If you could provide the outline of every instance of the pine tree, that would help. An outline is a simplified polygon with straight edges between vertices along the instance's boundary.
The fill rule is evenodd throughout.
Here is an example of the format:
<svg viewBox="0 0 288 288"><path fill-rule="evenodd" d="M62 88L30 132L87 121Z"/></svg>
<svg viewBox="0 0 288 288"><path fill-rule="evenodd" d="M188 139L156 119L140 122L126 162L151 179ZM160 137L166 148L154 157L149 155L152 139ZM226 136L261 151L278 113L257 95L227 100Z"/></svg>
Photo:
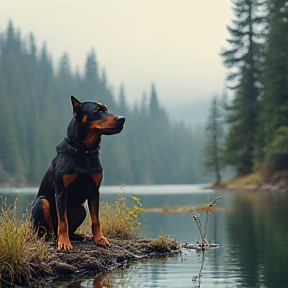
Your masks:
<svg viewBox="0 0 288 288"><path fill-rule="evenodd" d="M263 74L264 89L261 104L262 108L259 118L259 128L257 131L257 148L254 154L255 168L267 168L270 170L278 170L287 169L288 161L288 153L287 149L288 145L288 56L287 52L288 42L288 8L287 1L283 0L274 0L270 2L271 11L270 14L270 32L268 36L267 46L267 50L265 54L265 66Z"/></svg>
<svg viewBox="0 0 288 288"><path fill-rule="evenodd" d="M210 113L206 127L206 143L204 151L204 157L205 159L204 166L215 173L216 182L215 183L216 187L220 183L221 179L221 170L224 165L223 159L224 135L224 129L223 124L224 120L223 117L223 113L221 113L221 109L219 101L217 97L218 96L214 96L211 104Z"/></svg>
<svg viewBox="0 0 288 288"><path fill-rule="evenodd" d="M240 175L246 174L251 172L253 167L253 159L254 141L257 125L258 102L260 93L260 72L263 66L263 56L264 42L266 30L265 31L267 20L265 14L265 5L264 1L258 0L233 0L234 8L233 8L236 18L233 22L234 26L228 26L231 37L228 41L231 47L229 50L224 50L221 54L227 67L231 69L227 79L235 85L231 87L234 91L234 98L232 104L229 108L229 112L227 120L230 125L226 145L226 153L227 163L233 166Z"/></svg>
<svg viewBox="0 0 288 288"><path fill-rule="evenodd" d="M5 81L5 91L2 97L5 97L6 92L9 100L3 100L3 104L8 101L6 105L13 111L13 117L14 135L15 139L8 139L10 142L14 141L16 146L18 146L15 150L21 149L21 153L17 154L10 153L6 155L8 161L14 162L16 158L20 157L19 161L29 167L28 160L29 155L28 148L28 141L29 137L26 129L30 114L26 113L29 106L28 99L28 93L29 87L27 87L26 79L23 70L23 66L25 63L23 56L24 44L21 40L20 32L15 30L12 22L9 21L6 33L1 37L0 58L1 76ZM5 113L10 110L8 107Z"/></svg>
<svg viewBox="0 0 288 288"><path fill-rule="evenodd" d="M96 58L96 54L93 48L88 54L86 60L83 83L81 87L81 90L83 94L87 99L94 100L105 103L103 98L102 95L99 95L100 86L100 82L98 68L98 63Z"/></svg>
<svg viewBox="0 0 288 288"><path fill-rule="evenodd" d="M1 137L0 146L0 163L2 167L2 173L5 171L6 174L16 176L18 180L23 181L24 167L21 157L19 146L17 142L17 138L15 136L17 130L15 124L13 114L13 110L10 103L6 89L6 85L3 74L0 72L0 93L1 97L0 112L0 133ZM0 183L2 179L3 181L3 176L0 170Z"/></svg>
<svg viewBox="0 0 288 288"><path fill-rule="evenodd" d="M170 123L167 115L164 109L160 106L157 93L155 84L153 83L151 86L150 98L149 107L147 115L149 119L147 122L146 132L149 136L149 141L146 134L146 143L149 147L149 168L152 172L150 176L152 183L165 183L165 181L172 181L169 179L171 176L171 168L173 161L170 153L171 149L171 145L173 145L173 135L170 133L171 129ZM155 161L156 158L161 159L161 161Z"/></svg>
<svg viewBox="0 0 288 288"><path fill-rule="evenodd" d="M119 99L118 108L119 112L123 114L124 115L126 115L127 110L127 106L125 92L124 86L122 83L120 87Z"/></svg>
<svg viewBox="0 0 288 288"><path fill-rule="evenodd" d="M62 117L61 121L66 122L66 123L70 120L66 118L67 114L70 112L70 108L67 104L70 102L68 100L70 96L74 94L77 95L74 88L77 87L77 83L76 79L72 76L70 61L69 57L67 53L64 53L60 59L58 67L58 74L56 78L57 84L57 92L56 90L57 96L58 108L60 112Z"/></svg>

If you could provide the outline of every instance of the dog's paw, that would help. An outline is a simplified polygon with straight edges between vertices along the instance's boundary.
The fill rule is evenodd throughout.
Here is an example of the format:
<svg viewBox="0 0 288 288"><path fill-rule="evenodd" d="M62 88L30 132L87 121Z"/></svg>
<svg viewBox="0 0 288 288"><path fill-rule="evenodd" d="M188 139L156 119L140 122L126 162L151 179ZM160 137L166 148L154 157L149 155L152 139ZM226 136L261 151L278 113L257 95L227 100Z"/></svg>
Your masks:
<svg viewBox="0 0 288 288"><path fill-rule="evenodd" d="M110 246L110 244L108 240L103 236L99 236L101 237L94 238L94 242L98 245L103 246Z"/></svg>
<svg viewBox="0 0 288 288"><path fill-rule="evenodd" d="M57 246L57 250L59 251L63 250L64 251L69 251L73 249L73 247L71 243L69 242L71 241L58 241Z"/></svg>

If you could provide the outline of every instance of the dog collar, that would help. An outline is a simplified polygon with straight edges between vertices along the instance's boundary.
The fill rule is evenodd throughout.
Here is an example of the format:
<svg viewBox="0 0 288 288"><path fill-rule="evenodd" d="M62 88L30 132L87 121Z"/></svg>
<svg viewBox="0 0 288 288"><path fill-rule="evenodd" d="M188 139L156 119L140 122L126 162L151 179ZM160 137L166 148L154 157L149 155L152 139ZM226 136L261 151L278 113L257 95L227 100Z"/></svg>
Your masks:
<svg viewBox="0 0 288 288"><path fill-rule="evenodd" d="M76 152L84 152L86 154L92 154L99 151L100 149L100 143L102 142L99 142L96 148L92 150L88 149L85 149L88 147L83 146L80 144L74 141L72 141L67 137L64 139L66 143L67 143L70 148Z"/></svg>

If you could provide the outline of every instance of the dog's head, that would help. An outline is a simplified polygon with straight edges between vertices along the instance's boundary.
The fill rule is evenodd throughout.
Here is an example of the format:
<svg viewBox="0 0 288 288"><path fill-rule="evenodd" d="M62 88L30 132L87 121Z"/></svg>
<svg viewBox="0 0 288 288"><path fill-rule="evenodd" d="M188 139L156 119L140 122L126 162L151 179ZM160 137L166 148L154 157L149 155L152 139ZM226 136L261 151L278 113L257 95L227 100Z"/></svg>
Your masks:
<svg viewBox="0 0 288 288"><path fill-rule="evenodd" d="M71 100L73 108L74 115L76 120L76 123L82 126L92 132L99 135L110 135L119 133L122 131L125 120L125 118L121 116L114 115L109 112L107 106L100 103L94 102L84 102L82 103L73 96L71 96Z"/></svg>

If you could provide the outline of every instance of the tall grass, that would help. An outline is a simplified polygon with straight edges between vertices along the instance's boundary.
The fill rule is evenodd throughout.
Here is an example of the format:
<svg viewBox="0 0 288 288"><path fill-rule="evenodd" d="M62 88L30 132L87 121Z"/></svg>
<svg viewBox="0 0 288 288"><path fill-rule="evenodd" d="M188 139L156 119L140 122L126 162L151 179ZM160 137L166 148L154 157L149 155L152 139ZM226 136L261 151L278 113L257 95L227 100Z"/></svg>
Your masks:
<svg viewBox="0 0 288 288"><path fill-rule="evenodd" d="M28 213L20 219L17 216L17 199L14 205L7 207L5 200L1 199L0 218L0 280L6 282L12 283L16 279L21 279L20 282L27 281L31 278L34 270L33 267L42 261L48 254L48 244L41 239L38 238L34 230L28 217Z"/></svg>
<svg viewBox="0 0 288 288"><path fill-rule="evenodd" d="M137 237L141 232L141 223L139 219L140 214L145 210L141 206L140 200L136 197L132 196L133 203L132 208L128 206L126 197L121 193L119 193L116 202L113 204L109 204L106 202L102 202L100 212L101 212L100 216L103 234L109 238L124 239L131 239Z"/></svg>
<svg viewBox="0 0 288 288"><path fill-rule="evenodd" d="M144 211L141 204L139 199L134 196L131 197L132 205L127 204L131 200L126 198L120 190L115 203L109 204L108 202L102 201L100 205L100 218L101 228L103 233L105 237L113 239L120 239L124 240L136 238L136 237L141 235L142 229L140 220L140 216ZM77 232L87 234L91 233L91 222L90 217L86 217L84 222L79 228Z"/></svg>

